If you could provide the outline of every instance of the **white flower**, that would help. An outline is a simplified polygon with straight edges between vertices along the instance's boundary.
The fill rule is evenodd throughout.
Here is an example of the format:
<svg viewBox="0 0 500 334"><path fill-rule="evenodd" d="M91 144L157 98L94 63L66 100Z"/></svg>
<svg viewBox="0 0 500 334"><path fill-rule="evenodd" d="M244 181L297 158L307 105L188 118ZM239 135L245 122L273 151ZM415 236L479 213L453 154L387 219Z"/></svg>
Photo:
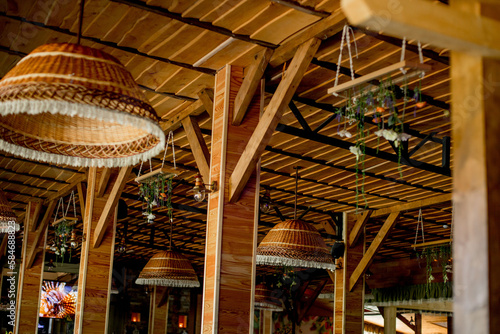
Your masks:
<svg viewBox="0 0 500 334"><path fill-rule="evenodd" d="M375 130L374 134L379 137L383 137L383 135L384 129L380 129L376 131Z"/></svg>
<svg viewBox="0 0 500 334"><path fill-rule="evenodd" d="M383 129L383 137L388 140L391 141L393 141L397 139L398 138L398 134L393 130L389 130L385 129L384 131Z"/></svg>
<svg viewBox="0 0 500 334"><path fill-rule="evenodd" d="M411 137L412 136L406 133L400 133L398 136L398 140L401 141L406 141L410 139Z"/></svg>
<svg viewBox="0 0 500 334"><path fill-rule="evenodd" d="M155 215L151 213L147 215L147 219L149 220L153 220L155 217Z"/></svg>
<svg viewBox="0 0 500 334"><path fill-rule="evenodd" d="M348 131L344 129L345 130L342 130L336 133L338 134L338 135L342 137L351 138L352 136L352 134Z"/></svg>
<svg viewBox="0 0 500 334"><path fill-rule="evenodd" d="M152 200L154 201L150 204L153 206L157 205L157 204L156 200Z"/></svg>
<svg viewBox="0 0 500 334"><path fill-rule="evenodd" d="M355 146L352 146L349 148L351 152L355 155L357 160L359 160L359 158L363 153L359 147Z"/></svg>

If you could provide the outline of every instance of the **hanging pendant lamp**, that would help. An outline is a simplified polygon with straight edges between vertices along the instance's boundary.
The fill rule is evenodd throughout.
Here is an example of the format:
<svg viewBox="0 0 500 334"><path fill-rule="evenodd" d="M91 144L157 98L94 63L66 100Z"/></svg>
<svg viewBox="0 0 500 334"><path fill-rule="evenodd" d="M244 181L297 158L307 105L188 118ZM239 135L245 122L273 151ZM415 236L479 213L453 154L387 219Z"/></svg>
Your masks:
<svg viewBox="0 0 500 334"><path fill-rule="evenodd" d="M172 231L172 219L170 222L170 240L169 249L155 254L148 262L141 272L136 281L136 284L143 285L150 285L185 288L194 288L200 286L196 273L188 259L182 254L171 249Z"/></svg>
<svg viewBox="0 0 500 334"><path fill-rule="evenodd" d="M256 263L260 265L301 267L310 268L327 269L333 271L335 270L335 265L327 247L322 237L315 227L306 222L296 218L298 171L297 169L296 174L295 201L294 219L281 222L271 229L258 246L257 250Z"/></svg>
<svg viewBox="0 0 500 334"><path fill-rule="evenodd" d="M159 154L163 150L165 143L165 136L159 124L157 115L126 68L114 57L102 51L78 44L62 43L42 45L20 60L14 68L0 80L0 150L32 160L75 166L115 167L133 165ZM83 13L83 0L80 17Z"/></svg>
<svg viewBox="0 0 500 334"><path fill-rule="evenodd" d="M6 197L4 192L0 188L0 233L17 232L21 228L17 222L17 218L15 214L12 209L10 204Z"/></svg>
<svg viewBox="0 0 500 334"><path fill-rule="evenodd" d="M279 312L283 311L281 300L273 296L272 292L264 282L257 285L255 289L255 305L254 303L256 309L269 310Z"/></svg>

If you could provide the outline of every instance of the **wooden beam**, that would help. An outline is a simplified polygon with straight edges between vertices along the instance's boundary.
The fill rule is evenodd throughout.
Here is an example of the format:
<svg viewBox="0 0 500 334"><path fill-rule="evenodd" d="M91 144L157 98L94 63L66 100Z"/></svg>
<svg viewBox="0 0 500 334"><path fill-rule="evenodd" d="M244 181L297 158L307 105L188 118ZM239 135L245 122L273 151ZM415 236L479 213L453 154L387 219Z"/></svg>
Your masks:
<svg viewBox="0 0 500 334"><path fill-rule="evenodd" d="M415 332L416 332L416 326L410 323L411 322L402 315L398 313L396 316L396 317L412 330Z"/></svg>
<svg viewBox="0 0 500 334"><path fill-rule="evenodd" d="M307 14L312 15L318 16L324 18L330 16L330 13L323 11L319 11L312 7L300 4L298 1L288 0L270 0L273 2L281 4L281 5L289 7Z"/></svg>
<svg viewBox="0 0 500 334"><path fill-rule="evenodd" d="M169 288L160 286L154 286L152 291L150 293L150 317L148 334L165 334L167 326L168 310L168 294ZM166 293L167 294L167 298L165 302L161 303L162 300Z"/></svg>
<svg viewBox="0 0 500 334"><path fill-rule="evenodd" d="M271 49L265 49L255 55L254 60L247 70L242 84L235 99L235 106L234 108L232 124L237 126L240 125L244 117L248 107L258 87L271 56L273 52Z"/></svg>
<svg viewBox="0 0 500 334"><path fill-rule="evenodd" d="M380 248L390 232L394 226L401 212L392 212L389 216L372 242L370 246L364 255L362 259L350 277L349 282L349 290L352 291L359 280L371 263L375 254Z"/></svg>
<svg viewBox="0 0 500 334"><path fill-rule="evenodd" d="M384 334L396 334L396 322L397 308L393 306L387 306L383 308L384 326Z"/></svg>
<svg viewBox="0 0 500 334"><path fill-rule="evenodd" d="M280 43L280 47L277 48L271 58L269 63L273 68L287 61L293 57L298 47L310 39L315 37L323 40L343 30L343 26L348 22L341 10L337 12L324 19L317 22L289 37Z"/></svg>
<svg viewBox="0 0 500 334"><path fill-rule="evenodd" d="M104 168L101 174L100 180L98 186L96 190L96 198L99 198L103 196L105 192L109 179L111 175L112 169L110 168Z"/></svg>
<svg viewBox="0 0 500 334"><path fill-rule="evenodd" d="M358 218L349 236L349 241L348 246L350 247L354 246L357 242L363 231L365 225L368 221L372 212L371 210L368 210L363 212Z"/></svg>
<svg viewBox="0 0 500 334"><path fill-rule="evenodd" d="M428 198L422 200L414 201L385 208L373 211L370 217L371 218L379 217L387 215L391 213L410 210L413 210L442 203L447 202L452 200L452 194L450 193Z"/></svg>
<svg viewBox="0 0 500 334"><path fill-rule="evenodd" d="M197 121L194 117L190 116L183 119L182 124L184 129L192 152L196 162L196 164L205 184L208 184L210 179L210 154L202 133Z"/></svg>
<svg viewBox="0 0 500 334"><path fill-rule="evenodd" d="M86 213L85 212L86 192L86 188L85 184L82 183L84 182L80 182L77 186L77 188L79 200L80 209L81 213ZM82 214L82 220L84 215Z"/></svg>
<svg viewBox="0 0 500 334"><path fill-rule="evenodd" d="M205 111L205 106L202 100L200 99L191 104L181 111L169 119L163 119L160 123L161 128L166 132L173 131L181 127L181 123L183 119L189 116L197 116Z"/></svg>
<svg viewBox="0 0 500 334"><path fill-rule="evenodd" d="M334 220L328 219L326 220L320 221L320 224L327 233L333 235L337 235L336 227L333 221Z"/></svg>
<svg viewBox="0 0 500 334"><path fill-rule="evenodd" d="M26 259L27 264L26 265L27 269L31 268L35 260L36 256L41 249L39 247L40 242L45 235L45 232L47 228L49 221L51 218L55 209L57 202L54 198L49 204L42 220L38 226L35 233L36 233L30 248L29 248Z"/></svg>
<svg viewBox="0 0 500 334"><path fill-rule="evenodd" d="M37 228L37 225L43 204L42 202L29 202L28 205L34 206L32 213L29 219L33 221L29 222L25 220L25 222L26 226L30 226L31 230L31 232L35 232ZM26 211L31 211L29 210L28 210ZM26 218L28 218L27 215Z"/></svg>
<svg viewBox="0 0 500 334"><path fill-rule="evenodd" d="M229 185L230 189L229 201L233 203L237 201L250 176L254 170L261 155L269 141L283 113L288 107L289 103L320 44L320 40L316 38L312 38L298 48L296 53L290 65L285 74L284 78L280 83L268 106L260 119L258 126L254 131L247 144L230 178Z"/></svg>
<svg viewBox="0 0 500 334"><path fill-rule="evenodd" d="M202 102L208 114L212 117L213 111L213 107L214 93L212 89L202 89L197 95Z"/></svg>
<svg viewBox="0 0 500 334"><path fill-rule="evenodd" d="M94 232L93 247L98 248L106 231L109 223L111 221L110 218L114 213L116 205L124 188L126 184L127 179L132 169L132 165L127 167L121 167L117 178L114 184L105 206L102 212Z"/></svg>
<svg viewBox="0 0 500 334"><path fill-rule="evenodd" d="M341 4L342 10L352 25L359 26L375 31L382 31L386 34L415 40L456 51L488 57L500 58L500 37L497 33L500 29L500 22L487 17L477 15L471 12L457 10L451 6L422 0L417 1L405 0L400 0L391 5L385 0L343 0Z"/></svg>

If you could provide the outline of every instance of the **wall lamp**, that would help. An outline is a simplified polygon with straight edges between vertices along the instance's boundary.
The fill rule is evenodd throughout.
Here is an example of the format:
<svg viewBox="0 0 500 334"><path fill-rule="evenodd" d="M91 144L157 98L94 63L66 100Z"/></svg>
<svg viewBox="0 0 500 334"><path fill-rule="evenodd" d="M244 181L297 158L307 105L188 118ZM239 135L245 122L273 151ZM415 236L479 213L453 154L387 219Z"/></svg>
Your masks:
<svg viewBox="0 0 500 334"><path fill-rule="evenodd" d="M187 191L189 192L193 192L193 197L196 202L202 202L205 198L206 193L209 193L217 191L217 183L218 182L214 181L210 184L204 184L202 180L202 176L198 173L195 177L195 185L192 190ZM209 186L208 190L205 186Z"/></svg>

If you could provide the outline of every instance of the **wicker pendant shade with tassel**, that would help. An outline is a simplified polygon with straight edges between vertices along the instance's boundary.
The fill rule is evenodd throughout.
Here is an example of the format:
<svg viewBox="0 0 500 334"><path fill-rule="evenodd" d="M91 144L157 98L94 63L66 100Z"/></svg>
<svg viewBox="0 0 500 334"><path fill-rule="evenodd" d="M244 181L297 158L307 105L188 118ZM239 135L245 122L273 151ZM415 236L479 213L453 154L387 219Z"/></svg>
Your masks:
<svg viewBox="0 0 500 334"><path fill-rule="evenodd" d="M282 303L281 300L273 296L272 292L264 282L257 285L255 289L255 309L268 310L279 312L283 311Z"/></svg>
<svg viewBox="0 0 500 334"><path fill-rule="evenodd" d="M308 223L296 218L298 169L296 175L295 206L294 219L281 222L271 229L258 246L257 250L256 263L260 265L301 267L310 268L327 269L333 271L335 270L335 265L325 242L316 228Z"/></svg>
<svg viewBox="0 0 500 334"><path fill-rule="evenodd" d="M34 160L76 166L114 167L132 165L156 155L165 147L165 137L154 110L149 104L131 75L118 60L102 51L77 44L60 43L42 45L21 60L0 82L0 150Z"/></svg>
<svg viewBox="0 0 500 334"><path fill-rule="evenodd" d="M200 286L196 273L188 259L180 253L172 250L172 220L170 220L170 234L169 249L155 254L148 262L141 272L139 276L136 280L136 284L143 285L149 285L184 288L194 288Z"/></svg>
<svg viewBox="0 0 500 334"><path fill-rule="evenodd" d="M10 204L6 197L4 192L0 188L0 233L16 232L21 228L17 222L17 218L15 214L12 209Z"/></svg>

